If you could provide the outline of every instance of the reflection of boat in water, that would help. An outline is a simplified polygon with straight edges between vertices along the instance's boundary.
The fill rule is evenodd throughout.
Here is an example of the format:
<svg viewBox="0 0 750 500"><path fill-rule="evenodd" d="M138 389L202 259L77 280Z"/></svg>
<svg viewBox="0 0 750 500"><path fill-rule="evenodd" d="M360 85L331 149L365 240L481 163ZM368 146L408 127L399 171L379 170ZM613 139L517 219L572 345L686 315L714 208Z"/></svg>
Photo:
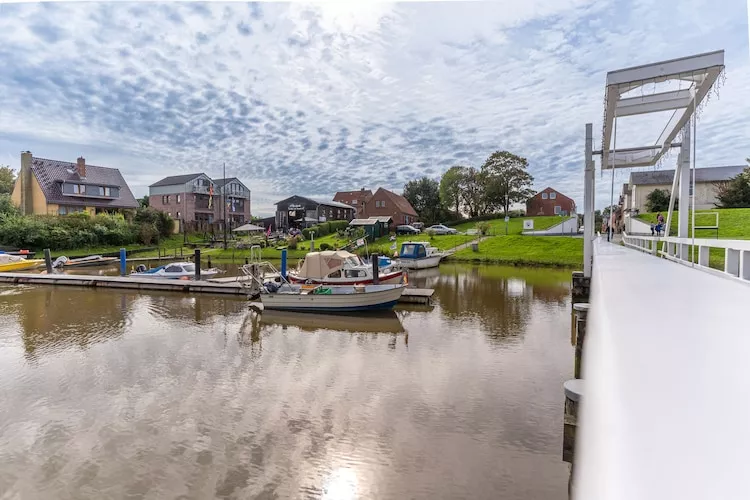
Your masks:
<svg viewBox="0 0 750 500"><path fill-rule="evenodd" d="M370 315L365 318L351 314L328 315L315 313L269 310L265 310L261 313L260 320L263 325L294 326L306 331L327 330L357 333L357 332L370 333L403 333L405 330L400 320L394 311L384 311Z"/></svg>
<svg viewBox="0 0 750 500"><path fill-rule="evenodd" d="M0 272L9 272L30 269L40 266L44 263L44 259L27 259L21 256L5 254L0 254Z"/></svg>
<svg viewBox="0 0 750 500"><path fill-rule="evenodd" d="M442 259L447 255L436 248L431 246L429 242L406 242L402 244L398 261L401 266L408 269L423 269L437 267Z"/></svg>
<svg viewBox="0 0 750 500"><path fill-rule="evenodd" d="M292 283L307 283L333 285L373 284L373 273L372 266L362 262L358 256L345 251L332 251L309 252L299 270L288 272L288 280ZM384 284L398 284L402 282L403 270L394 268L392 264L386 267L381 266L379 272L379 283Z"/></svg>
<svg viewBox="0 0 750 500"><path fill-rule="evenodd" d="M285 283L279 287L274 283L266 283L260 297L264 309L272 309L292 311L338 313L359 311L388 310L393 308L402 294L404 285L357 285L353 286L327 285L296 285Z"/></svg>
<svg viewBox="0 0 750 500"><path fill-rule="evenodd" d="M410 279L415 279L426 278L437 277L441 276L440 268L436 266L436 267L427 268L423 269L416 269L409 272Z"/></svg>
<svg viewBox="0 0 750 500"><path fill-rule="evenodd" d="M177 262L151 269L146 269L145 265L139 265L135 272L131 272L130 276L169 279L193 279L195 276L195 264L188 262ZM201 270L201 278L210 278L222 272L216 268L209 269Z"/></svg>

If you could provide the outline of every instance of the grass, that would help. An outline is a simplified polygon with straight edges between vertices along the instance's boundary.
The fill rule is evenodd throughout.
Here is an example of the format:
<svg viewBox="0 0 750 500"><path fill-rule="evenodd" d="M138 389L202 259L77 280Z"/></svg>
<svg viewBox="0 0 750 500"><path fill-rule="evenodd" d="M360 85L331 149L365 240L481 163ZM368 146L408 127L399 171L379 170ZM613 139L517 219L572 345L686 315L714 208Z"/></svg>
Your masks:
<svg viewBox="0 0 750 500"><path fill-rule="evenodd" d="M583 239L570 237L509 235L491 237L479 243L479 251L475 252L470 248L464 249L455 253L450 259L461 261L537 266L568 267L581 267L583 259Z"/></svg>
<svg viewBox="0 0 750 500"><path fill-rule="evenodd" d="M538 216L536 217L514 217L509 220L508 225L508 235L518 235L522 234L523 228L523 220L534 220L534 230L543 230L553 226L564 221L565 218L558 216ZM505 235L505 225L504 218L499 218L486 221L490 226L489 235ZM470 229L474 229L479 222L467 222L452 226L459 231L464 232Z"/></svg>

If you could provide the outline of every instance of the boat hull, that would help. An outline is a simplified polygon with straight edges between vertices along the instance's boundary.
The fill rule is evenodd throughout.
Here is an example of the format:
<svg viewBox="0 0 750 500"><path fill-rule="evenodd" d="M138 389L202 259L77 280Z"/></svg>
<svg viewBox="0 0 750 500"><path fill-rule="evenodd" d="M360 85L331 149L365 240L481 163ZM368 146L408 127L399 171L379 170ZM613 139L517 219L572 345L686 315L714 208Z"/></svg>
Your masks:
<svg viewBox="0 0 750 500"><path fill-rule="evenodd" d="M400 258L399 261L401 267L408 269L424 269L431 268L439 266L440 262L444 256L442 255L434 255L428 257L412 259L406 258Z"/></svg>
<svg viewBox="0 0 750 500"><path fill-rule="evenodd" d="M373 280L370 278L334 278L312 279L306 279L290 273L287 277L291 283L300 284L306 283L330 285L342 285L346 286L361 285L369 285L373 284ZM380 276L379 283L382 284L401 284L403 277L403 270L389 273Z"/></svg>
<svg viewBox="0 0 750 500"><path fill-rule="evenodd" d="M27 259L17 262L13 262L2 264L0 264L0 272L10 272L34 268L40 266L45 263L43 259Z"/></svg>
<svg viewBox="0 0 750 500"><path fill-rule="evenodd" d="M130 276L140 277L144 278L167 279L177 280L194 279L195 276L194 273L183 274L171 273L141 273L135 272L130 274ZM217 275L219 271L201 271L201 279L211 278Z"/></svg>
<svg viewBox="0 0 750 500"><path fill-rule="evenodd" d="M323 295L292 293L280 293L262 294L261 299L264 309L304 312L336 313L370 311L391 309L395 306L403 291L403 286L383 285L368 285L365 292L359 293L336 293L329 295Z"/></svg>

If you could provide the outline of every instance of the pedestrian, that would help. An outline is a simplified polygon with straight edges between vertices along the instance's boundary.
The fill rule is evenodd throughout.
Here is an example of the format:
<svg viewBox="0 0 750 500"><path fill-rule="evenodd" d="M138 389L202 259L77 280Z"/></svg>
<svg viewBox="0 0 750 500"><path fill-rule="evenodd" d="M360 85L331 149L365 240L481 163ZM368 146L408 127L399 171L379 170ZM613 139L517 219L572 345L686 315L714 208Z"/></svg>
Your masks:
<svg viewBox="0 0 750 500"><path fill-rule="evenodd" d="M655 230L656 229L657 236L661 237L662 226L661 222L657 223Z"/></svg>
<svg viewBox="0 0 750 500"><path fill-rule="evenodd" d="M607 222L606 226L607 238L608 243L610 240L611 235L609 222Z"/></svg>
<svg viewBox="0 0 750 500"><path fill-rule="evenodd" d="M650 226L651 234L652 238L653 237L655 232L655 226L656 225L652 224Z"/></svg>
<svg viewBox="0 0 750 500"><path fill-rule="evenodd" d="M659 212L657 215L657 222L661 224L665 223L664 222L664 218L663 215Z"/></svg>

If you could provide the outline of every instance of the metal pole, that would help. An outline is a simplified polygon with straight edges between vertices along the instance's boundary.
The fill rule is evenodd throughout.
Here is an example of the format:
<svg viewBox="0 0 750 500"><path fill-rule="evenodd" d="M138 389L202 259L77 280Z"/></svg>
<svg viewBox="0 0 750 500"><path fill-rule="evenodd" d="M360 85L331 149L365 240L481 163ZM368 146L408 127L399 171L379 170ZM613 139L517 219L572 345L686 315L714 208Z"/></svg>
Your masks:
<svg viewBox="0 0 750 500"><path fill-rule="evenodd" d="M125 276L126 274L126 251L123 247L120 250L120 272L121 276Z"/></svg>
<svg viewBox="0 0 750 500"><path fill-rule="evenodd" d="M287 275L287 249L282 249L281 252L281 266L280 271L282 279L285 280Z"/></svg>
<svg viewBox="0 0 750 500"><path fill-rule="evenodd" d="M584 185L584 277L591 278L592 270L594 226L595 222L594 213L594 194L595 176L593 156L592 152L593 146L593 142L592 123L585 124L585 162Z"/></svg>
<svg viewBox="0 0 750 500"><path fill-rule="evenodd" d="M372 264L373 280L373 284L377 285L378 283L379 285L379 257L378 253L373 253L372 256Z"/></svg>
<svg viewBox="0 0 750 500"><path fill-rule="evenodd" d="M613 238L614 230L614 185L615 171L616 149L616 142L617 134L616 136L617 124L617 115L615 114L613 122L613 145L612 164L611 187L611 195L610 210L609 219L610 217L609 229L607 238L609 242Z"/></svg>
<svg viewBox="0 0 750 500"><path fill-rule="evenodd" d="M222 187L222 196L223 212L224 224L223 222L224 230L224 242L223 247L225 251L227 248L227 231L226 208L226 165L224 161L223 166L223 172L224 184Z"/></svg>
<svg viewBox="0 0 750 500"><path fill-rule="evenodd" d="M694 107L693 112L693 131L692 142L693 146L692 163L692 195L691 199L692 219L692 234L691 257L691 266L695 267L695 204L696 192L695 188L696 176L696 150L697 134L697 123L695 91L695 87L691 86Z"/></svg>
<svg viewBox="0 0 750 500"><path fill-rule="evenodd" d="M47 274L51 274L52 272L52 265L50 249L46 248L44 250L44 257L46 270Z"/></svg>
<svg viewBox="0 0 750 500"><path fill-rule="evenodd" d="M201 253L200 249L196 248L194 252L195 277L195 280L200 280L201 278Z"/></svg>

